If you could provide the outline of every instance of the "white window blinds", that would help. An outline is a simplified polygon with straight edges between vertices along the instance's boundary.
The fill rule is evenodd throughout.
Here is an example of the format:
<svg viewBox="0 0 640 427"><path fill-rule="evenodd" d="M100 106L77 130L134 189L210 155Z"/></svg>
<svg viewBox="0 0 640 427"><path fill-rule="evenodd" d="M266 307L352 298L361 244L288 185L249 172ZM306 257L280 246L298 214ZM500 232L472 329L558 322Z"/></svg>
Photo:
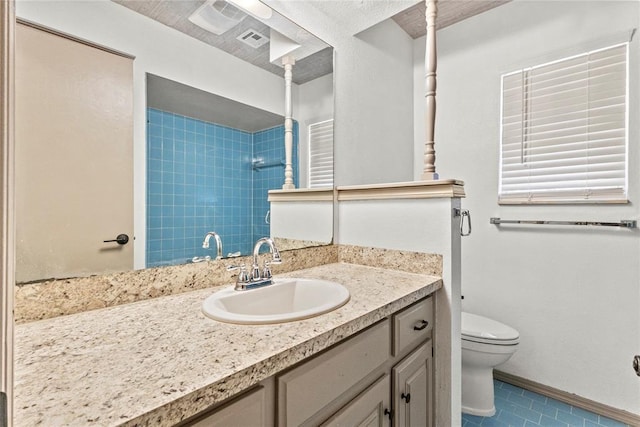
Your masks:
<svg viewBox="0 0 640 427"><path fill-rule="evenodd" d="M504 204L515 203L627 202L627 142L628 44L622 44L503 75L502 80L501 156L499 202Z"/></svg>
<svg viewBox="0 0 640 427"><path fill-rule="evenodd" d="M328 187L333 187L333 119L316 123L309 125L309 188Z"/></svg>

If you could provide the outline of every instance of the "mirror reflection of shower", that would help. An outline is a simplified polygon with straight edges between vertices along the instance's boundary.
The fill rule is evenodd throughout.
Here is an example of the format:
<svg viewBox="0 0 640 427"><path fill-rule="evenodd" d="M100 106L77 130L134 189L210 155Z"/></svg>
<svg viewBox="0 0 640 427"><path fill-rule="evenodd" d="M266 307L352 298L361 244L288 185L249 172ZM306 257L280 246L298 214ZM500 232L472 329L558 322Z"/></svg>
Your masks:
<svg viewBox="0 0 640 427"><path fill-rule="evenodd" d="M209 256L216 258L215 248L202 248L202 240L208 231L215 230L222 239L225 257L250 254L253 243L259 238L270 235L270 226L265 213L269 211L268 190L281 189L285 158L283 117L212 94L206 94L208 102L204 103L198 101L203 95L201 91L156 76L148 75L147 143L147 267L180 264ZM294 181L298 180L298 124L293 122L292 166ZM188 109L178 99L190 99L193 104L208 106L206 113L192 104Z"/></svg>
<svg viewBox="0 0 640 427"><path fill-rule="evenodd" d="M154 76L149 76L148 99L147 223L146 266L172 265L213 256L198 244L198 238L209 230L215 230L223 239L226 257L250 253L253 242L262 237L271 235L269 212L268 190L300 188L300 155L309 156L309 147L299 151L299 125L293 118L293 82L297 84L298 97L302 99L300 82L293 79L293 65L300 61L302 74L310 68L304 62L328 49L325 43L276 14L268 17L249 10L251 5L265 7L261 2L247 2L208 0L189 17L190 21L212 33L225 36L233 31L243 33L236 38L245 43L254 43L253 50L268 46L270 64L282 70L285 90L283 116L272 113ZM303 109L304 128L301 136L307 140L309 121L325 114L323 91L315 92L312 85L305 101L297 101L296 108ZM254 18L270 26L266 28L255 26Z"/></svg>

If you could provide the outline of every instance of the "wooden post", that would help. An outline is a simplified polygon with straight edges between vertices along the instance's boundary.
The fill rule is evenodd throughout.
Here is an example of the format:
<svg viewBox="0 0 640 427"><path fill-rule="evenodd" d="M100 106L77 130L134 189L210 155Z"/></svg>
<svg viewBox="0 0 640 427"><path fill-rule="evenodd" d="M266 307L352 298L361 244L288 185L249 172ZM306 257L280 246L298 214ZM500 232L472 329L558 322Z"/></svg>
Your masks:
<svg viewBox="0 0 640 427"><path fill-rule="evenodd" d="M285 179L282 189L295 189L295 185L293 179L292 159L293 149L293 130L292 107L291 85L292 81L292 70L295 60L292 56L286 56L281 59L285 70L284 79L285 77L285 116L284 131L285 153Z"/></svg>
<svg viewBox="0 0 640 427"><path fill-rule="evenodd" d="M437 180L439 177L436 171L435 137L436 93L436 74L437 64L436 41L436 30L437 0L426 0L426 36L425 57L426 79L426 88L425 97L426 101L425 118L425 140L424 167L422 176L422 180Z"/></svg>

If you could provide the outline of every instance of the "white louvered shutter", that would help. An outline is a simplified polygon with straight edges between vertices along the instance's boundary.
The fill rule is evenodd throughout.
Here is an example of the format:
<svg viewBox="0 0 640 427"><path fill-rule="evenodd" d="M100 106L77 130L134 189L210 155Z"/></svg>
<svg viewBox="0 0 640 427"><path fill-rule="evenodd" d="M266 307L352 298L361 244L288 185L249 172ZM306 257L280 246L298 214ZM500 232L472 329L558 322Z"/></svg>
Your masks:
<svg viewBox="0 0 640 427"><path fill-rule="evenodd" d="M628 44L626 43L503 75L502 82L501 148L499 202L503 204L524 203L627 202L627 148Z"/></svg>
<svg viewBox="0 0 640 427"><path fill-rule="evenodd" d="M333 119L316 123L309 125L309 188L329 187L333 187Z"/></svg>

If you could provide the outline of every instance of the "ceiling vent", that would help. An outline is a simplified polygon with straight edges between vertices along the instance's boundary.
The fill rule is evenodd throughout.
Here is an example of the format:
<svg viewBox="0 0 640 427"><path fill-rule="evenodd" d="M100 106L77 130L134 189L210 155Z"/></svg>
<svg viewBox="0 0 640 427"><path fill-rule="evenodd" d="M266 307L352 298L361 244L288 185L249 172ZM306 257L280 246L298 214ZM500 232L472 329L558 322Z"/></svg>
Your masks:
<svg viewBox="0 0 640 427"><path fill-rule="evenodd" d="M246 14L230 3L224 0L213 0L205 3L192 14L188 19L193 23L204 29L217 35L221 35L235 26L247 16Z"/></svg>
<svg viewBox="0 0 640 427"><path fill-rule="evenodd" d="M264 45L269 42L269 38L263 34L253 29L249 29L236 38L238 40L256 49Z"/></svg>

